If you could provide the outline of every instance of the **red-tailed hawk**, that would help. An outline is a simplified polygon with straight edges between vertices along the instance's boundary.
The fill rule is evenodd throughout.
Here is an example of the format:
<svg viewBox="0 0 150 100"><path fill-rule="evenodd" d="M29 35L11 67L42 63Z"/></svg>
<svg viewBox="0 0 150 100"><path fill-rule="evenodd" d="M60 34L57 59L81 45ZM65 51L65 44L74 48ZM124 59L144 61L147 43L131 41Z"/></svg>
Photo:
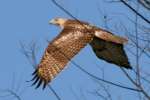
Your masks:
<svg viewBox="0 0 150 100"><path fill-rule="evenodd" d="M32 80L33 82L34 80L33 85L37 83L36 89L37 88L43 83L43 90L49 82L53 80L52 79L56 77L56 75L60 73L71 59L83 48L89 43L97 57L106 61L117 65L121 67L127 68L131 68L124 50L123 49L123 44L127 42L127 39L117 36L105 30L99 28L95 26L89 24L85 22L69 19L60 18L56 18L52 20L49 23L60 26L62 29L61 33L54 39L50 42L42 58L40 63L38 64L37 68L33 74L34 76Z"/></svg>

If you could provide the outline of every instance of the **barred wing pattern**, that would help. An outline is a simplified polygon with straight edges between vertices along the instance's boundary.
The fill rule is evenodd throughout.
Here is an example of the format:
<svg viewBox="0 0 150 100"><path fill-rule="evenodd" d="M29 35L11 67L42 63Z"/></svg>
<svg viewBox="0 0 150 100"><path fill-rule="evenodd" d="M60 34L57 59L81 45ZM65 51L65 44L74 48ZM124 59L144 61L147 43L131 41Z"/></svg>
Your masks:
<svg viewBox="0 0 150 100"><path fill-rule="evenodd" d="M36 84L37 84L36 88L38 88L43 82L43 89L45 88L47 84L61 72L67 64L82 48L87 45L87 43L91 42L94 36L94 35L89 32L88 32L85 30L77 30L69 28L65 28L51 43L50 42L44 54L38 67L33 74L34 76L32 80L33 82L34 80L33 85Z"/></svg>

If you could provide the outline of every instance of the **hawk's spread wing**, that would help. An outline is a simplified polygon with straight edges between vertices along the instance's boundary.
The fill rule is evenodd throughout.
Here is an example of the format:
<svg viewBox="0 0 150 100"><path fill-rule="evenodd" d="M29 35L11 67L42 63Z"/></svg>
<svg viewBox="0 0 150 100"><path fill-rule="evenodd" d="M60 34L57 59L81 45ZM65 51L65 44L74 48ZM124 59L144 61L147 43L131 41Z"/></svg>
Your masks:
<svg viewBox="0 0 150 100"><path fill-rule="evenodd" d="M116 43L110 42L100 39L96 37L94 37L93 41L89 44L91 45L93 50L98 58L102 59L110 63L116 64L116 65L127 68L131 68L131 67L126 54L123 48L123 45L122 44L118 44Z"/></svg>
<svg viewBox="0 0 150 100"><path fill-rule="evenodd" d="M37 83L38 83L36 88L37 88L43 83L44 83L43 88L44 89L47 84L61 71L63 70L66 65L70 60L72 58L88 43L92 40L94 36L90 33L89 33L85 30L75 30L70 28L66 28L51 42L50 42L44 54L38 67L33 74L34 76L32 80L34 81L33 85Z"/></svg>

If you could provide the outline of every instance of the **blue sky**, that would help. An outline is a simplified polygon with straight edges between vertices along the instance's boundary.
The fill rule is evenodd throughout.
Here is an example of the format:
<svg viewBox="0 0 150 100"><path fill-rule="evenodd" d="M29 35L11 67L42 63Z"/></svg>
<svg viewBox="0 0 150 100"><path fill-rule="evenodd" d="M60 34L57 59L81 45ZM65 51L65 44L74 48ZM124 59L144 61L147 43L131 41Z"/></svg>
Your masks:
<svg viewBox="0 0 150 100"><path fill-rule="evenodd" d="M32 66L21 52L21 50L19 42L21 41L26 44L30 44L32 40L36 42L38 46L37 53L38 51L37 61L39 61L42 54L47 45L47 40L53 39L61 31L58 27L47 24L49 20L56 17L62 17L71 18L59 9L49 0L1 0L0 3L0 66L0 89L4 89L11 88L19 94L22 91L24 91L21 96L22 100L51 100L57 100L53 94L48 88L45 90L39 89L35 90L34 87L30 87L31 83L27 83L26 81L32 78L31 74L33 70ZM133 13L128 12L127 8L121 4L109 4L100 0L57 0L76 17L82 20L87 21L100 27L104 27L103 14L107 14L110 19L111 17L110 23L108 27L113 27L120 19L124 24L128 24L129 31L133 29L131 22L126 20L126 16L132 18L134 17ZM86 100L99 100L99 98L91 93L96 89L99 88L101 89L99 85L93 81L90 77L74 66L70 62L66 69L55 78L51 84L51 85L62 99L63 100L76 100L79 98L83 100L81 97L85 96ZM96 58L96 57L89 46L86 46L73 60L80 65L86 70L91 73L99 77L102 77L102 73L100 69L104 69L106 79L117 83L121 83L128 86L133 86L127 80L127 78L123 75L118 67L114 65L105 62ZM109 85L110 91L114 94L113 98L116 99L120 97L123 100L132 100L137 96L133 96L134 92L128 92L127 90L116 87ZM110 30L122 36L125 36L125 33L121 33L121 29L114 30L113 28ZM0 100L12 100L11 96L6 98L0 98ZM98 9L101 9L102 12L99 12ZM19 87L19 91L15 89ZM129 60L132 60L131 55Z"/></svg>

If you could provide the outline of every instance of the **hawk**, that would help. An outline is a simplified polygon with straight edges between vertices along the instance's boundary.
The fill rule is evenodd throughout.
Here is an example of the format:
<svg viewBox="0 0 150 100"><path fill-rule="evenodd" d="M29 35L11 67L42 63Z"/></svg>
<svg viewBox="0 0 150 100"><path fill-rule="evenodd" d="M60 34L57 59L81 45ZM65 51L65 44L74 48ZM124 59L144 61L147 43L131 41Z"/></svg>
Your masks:
<svg viewBox="0 0 150 100"><path fill-rule="evenodd" d="M118 65L118 66L123 67L129 69L131 69L131 67L126 54L123 48L123 44L127 43L127 39L119 36L117 36L106 30L97 27L86 22L81 21L77 20L61 18L55 18L50 21L50 24L53 24L61 27L62 31L60 32L58 36L49 43L41 60L36 69L33 73L33 77L32 81L34 81L32 85L33 85L37 84L36 88L38 88L42 83L43 85L43 89L45 88L48 83L52 81L65 67L68 63L75 55L79 53L81 49L85 47L88 43L91 46L94 52L99 59L103 59L107 62Z"/></svg>

